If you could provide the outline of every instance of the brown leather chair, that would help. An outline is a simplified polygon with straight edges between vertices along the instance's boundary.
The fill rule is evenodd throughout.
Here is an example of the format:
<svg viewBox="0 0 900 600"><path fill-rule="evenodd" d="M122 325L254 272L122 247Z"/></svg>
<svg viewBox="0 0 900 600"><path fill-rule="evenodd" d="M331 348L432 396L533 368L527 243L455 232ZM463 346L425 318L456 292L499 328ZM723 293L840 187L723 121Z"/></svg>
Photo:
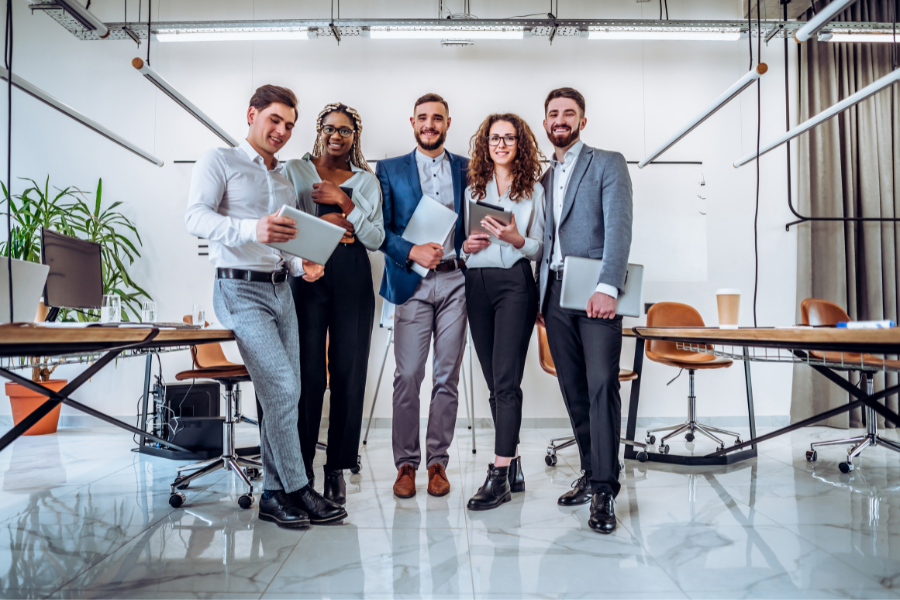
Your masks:
<svg viewBox="0 0 900 600"><path fill-rule="evenodd" d="M848 353L820 351L809 351L809 358L827 363L829 367L839 370L860 370L860 387L865 386L868 395L874 394L874 375L879 371L900 371L900 361L882 359L870 354ZM809 462L817 461L817 447L822 446L850 444L847 461L839 464L840 471L847 474L854 469L853 459L860 455L865 448L880 444L900 454L900 444L878 435L877 422L877 415L871 407L865 407L864 416L866 427L866 435L812 443L805 456ZM822 326L835 325L840 322L850 322L850 318L843 308L836 304L826 300L807 298L801 302L801 321L802 325Z"/></svg>
<svg viewBox="0 0 900 600"><path fill-rule="evenodd" d="M549 347L546 330L543 325L537 324L539 359L541 368L550 375L557 376L557 371ZM558 461L556 451L572 446L576 443L573 435L562 438L551 439L544 462L549 466L556 466ZM645 450L647 444L621 438L620 442L637 447L641 450L637 454L638 461L645 462L649 457ZM621 382L637 380L638 376L634 371L620 368L618 379ZM625 467L620 461L620 469Z"/></svg>
<svg viewBox="0 0 900 600"><path fill-rule="evenodd" d="M191 354L194 368L177 374L176 380L212 379L224 385L226 413L223 432L223 455L215 459L178 468L176 480L171 484L170 506L179 508L186 500L185 495L179 491L187 488L191 482L220 469L230 470L236 473L249 489L248 493L241 495L238 499L238 503L241 508L248 509L253 503L253 486L250 480L258 478L261 473L262 463L257 460L237 455L234 442L234 423L241 420L255 424L256 422L241 415L240 383L252 381L245 366L227 360L220 344L210 343L191 347ZM188 315L183 318L185 323L192 323L192 317ZM186 471L195 471L187 475L181 475Z"/></svg>
<svg viewBox="0 0 900 600"><path fill-rule="evenodd" d="M693 352L677 348L676 343L656 340L647 340L645 344L645 355L648 359L665 365L689 370L688 420L682 424L649 430L646 434L646 442L651 445L656 442L655 433L669 431L666 435L659 440L658 448L660 453L665 454L669 453L668 439L684 432L686 441L691 442L695 440L695 432L702 434L718 444L719 449L724 449L724 442L715 433L735 437L735 444L741 444L739 434L696 422L695 372L699 370L727 368L733 365L733 360L701 352ZM704 321L698 312L689 305L672 302L655 303L647 313L647 327L705 327Z"/></svg>

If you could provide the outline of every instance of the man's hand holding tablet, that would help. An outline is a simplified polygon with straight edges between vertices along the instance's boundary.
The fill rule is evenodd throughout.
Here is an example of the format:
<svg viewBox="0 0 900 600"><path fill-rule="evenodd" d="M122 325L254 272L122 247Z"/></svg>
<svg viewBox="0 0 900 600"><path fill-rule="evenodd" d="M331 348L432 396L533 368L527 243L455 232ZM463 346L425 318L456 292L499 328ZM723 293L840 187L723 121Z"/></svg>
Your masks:
<svg viewBox="0 0 900 600"><path fill-rule="evenodd" d="M265 216L258 221L256 229L257 241L261 243L282 243L293 239L297 236L296 221L286 217L281 217L276 213Z"/></svg>

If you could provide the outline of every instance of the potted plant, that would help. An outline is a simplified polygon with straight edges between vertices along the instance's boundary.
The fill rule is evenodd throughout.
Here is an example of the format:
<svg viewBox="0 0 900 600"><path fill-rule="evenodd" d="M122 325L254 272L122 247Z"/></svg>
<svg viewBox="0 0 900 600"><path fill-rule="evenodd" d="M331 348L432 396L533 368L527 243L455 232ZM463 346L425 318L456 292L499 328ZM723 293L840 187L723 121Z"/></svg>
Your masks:
<svg viewBox="0 0 900 600"><path fill-rule="evenodd" d="M9 240L0 244L0 255L26 261L40 262L40 233L43 228L101 244L103 293L117 293L122 299L123 317L129 321L129 312L138 318L142 297L150 298L132 279L126 270L140 254L137 249L142 243L134 224L116 209L123 202L115 202L104 209L102 202L102 178L99 182L92 206L86 202L87 194L76 188L68 187L51 196L47 177L43 189L33 180L28 180L33 185L11 200L6 185L1 185L14 222ZM11 403L14 421L17 423L45 401L47 397L8 381L4 387ZM32 381L55 391L61 390L68 382L63 379L49 379L56 367L49 367L43 358L33 358L30 363L32 367ZM26 432L26 436L56 432L60 410L58 405L54 410ZM58 319L66 321L95 321L99 319L99 310L61 310ZM133 233L137 240L137 246L128 238Z"/></svg>

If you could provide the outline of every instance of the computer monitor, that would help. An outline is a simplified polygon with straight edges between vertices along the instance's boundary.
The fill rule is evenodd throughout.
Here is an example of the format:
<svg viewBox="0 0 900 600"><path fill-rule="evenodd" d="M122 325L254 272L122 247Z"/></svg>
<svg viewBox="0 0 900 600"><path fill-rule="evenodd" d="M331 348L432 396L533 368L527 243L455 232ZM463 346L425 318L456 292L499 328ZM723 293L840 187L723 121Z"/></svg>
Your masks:
<svg viewBox="0 0 900 600"><path fill-rule="evenodd" d="M100 308L103 294L101 248L100 244L77 239L46 229L42 229L42 242L41 255L42 263L49 267L44 294L45 305L56 308L70 308L93 309Z"/></svg>

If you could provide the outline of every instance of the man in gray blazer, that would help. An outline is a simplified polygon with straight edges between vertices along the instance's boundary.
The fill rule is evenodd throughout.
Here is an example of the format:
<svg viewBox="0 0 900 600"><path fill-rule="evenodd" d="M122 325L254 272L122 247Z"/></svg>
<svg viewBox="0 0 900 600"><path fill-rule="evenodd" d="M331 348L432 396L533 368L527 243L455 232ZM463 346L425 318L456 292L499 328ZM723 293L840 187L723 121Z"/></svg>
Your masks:
<svg viewBox="0 0 900 600"><path fill-rule="evenodd" d="M539 259L540 318L545 322L551 354L557 369L558 379L578 445L583 475L558 501L559 505L570 506L591 502L590 528L602 533L612 533L616 526L614 500L619 490L619 468L618 457L621 411L618 376L622 339L622 318L616 315L616 297L624 287L632 234L632 186L625 159L620 153L591 148L580 141L580 131L586 126L584 97L571 87L551 91L545 102L545 130L555 149L552 165L542 178L547 202L543 254ZM560 305L564 260L567 255L603 260L596 291L590 299L586 314L562 309Z"/></svg>

